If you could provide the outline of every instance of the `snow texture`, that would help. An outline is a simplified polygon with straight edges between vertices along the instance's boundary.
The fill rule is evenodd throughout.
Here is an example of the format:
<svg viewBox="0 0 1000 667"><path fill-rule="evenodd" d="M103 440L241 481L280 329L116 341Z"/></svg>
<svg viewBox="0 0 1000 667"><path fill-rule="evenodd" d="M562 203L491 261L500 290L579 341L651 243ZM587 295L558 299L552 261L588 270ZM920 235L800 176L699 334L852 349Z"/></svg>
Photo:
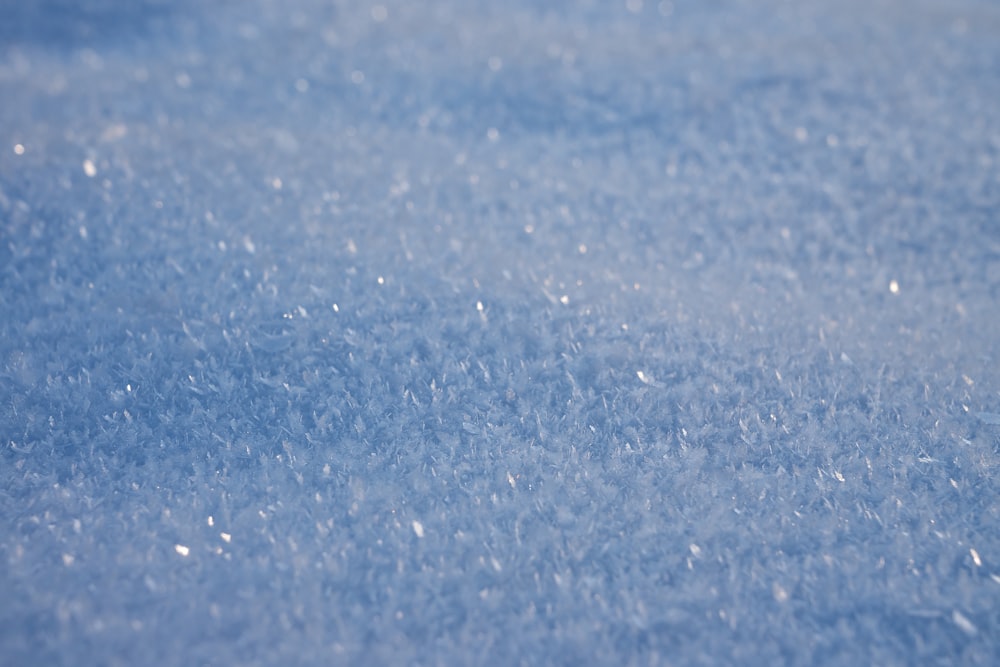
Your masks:
<svg viewBox="0 0 1000 667"><path fill-rule="evenodd" d="M983 0L803 0L468 2L0 0L0 662L7 665L999 664L1000 625L1000 6Z"/></svg>

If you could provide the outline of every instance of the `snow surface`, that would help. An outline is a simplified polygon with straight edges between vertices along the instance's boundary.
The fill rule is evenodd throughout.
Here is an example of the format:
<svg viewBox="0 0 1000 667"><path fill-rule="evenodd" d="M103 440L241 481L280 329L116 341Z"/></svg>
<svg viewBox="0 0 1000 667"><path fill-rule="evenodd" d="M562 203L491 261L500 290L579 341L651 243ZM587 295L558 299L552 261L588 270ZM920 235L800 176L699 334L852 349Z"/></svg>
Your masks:
<svg viewBox="0 0 1000 667"><path fill-rule="evenodd" d="M0 0L0 659L5 665L586 664L998 664L1000 639L1000 6L980 0L511 2L51 0Z"/></svg>

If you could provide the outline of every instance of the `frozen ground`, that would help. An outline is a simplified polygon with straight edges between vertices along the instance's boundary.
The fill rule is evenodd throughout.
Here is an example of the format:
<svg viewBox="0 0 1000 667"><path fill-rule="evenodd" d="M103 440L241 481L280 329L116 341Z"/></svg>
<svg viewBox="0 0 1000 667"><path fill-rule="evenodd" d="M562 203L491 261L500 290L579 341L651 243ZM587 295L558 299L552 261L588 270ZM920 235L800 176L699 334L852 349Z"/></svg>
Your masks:
<svg viewBox="0 0 1000 667"><path fill-rule="evenodd" d="M7 665L584 664L997 664L1000 639L1000 6L975 0L748 2L334 2L324 1L0 0L0 661Z"/></svg>

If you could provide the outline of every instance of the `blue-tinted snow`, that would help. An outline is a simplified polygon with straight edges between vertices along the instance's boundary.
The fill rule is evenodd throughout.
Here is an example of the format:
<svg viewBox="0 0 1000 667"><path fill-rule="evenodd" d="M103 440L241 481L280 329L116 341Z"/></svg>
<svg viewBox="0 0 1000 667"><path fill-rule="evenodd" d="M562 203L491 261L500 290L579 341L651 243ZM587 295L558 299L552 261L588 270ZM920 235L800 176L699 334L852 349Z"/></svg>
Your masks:
<svg viewBox="0 0 1000 667"><path fill-rule="evenodd" d="M991 664L1000 653L1000 335L1000 8L977 0L753 2L400 2L0 1L0 657L5 665L78 664Z"/></svg>

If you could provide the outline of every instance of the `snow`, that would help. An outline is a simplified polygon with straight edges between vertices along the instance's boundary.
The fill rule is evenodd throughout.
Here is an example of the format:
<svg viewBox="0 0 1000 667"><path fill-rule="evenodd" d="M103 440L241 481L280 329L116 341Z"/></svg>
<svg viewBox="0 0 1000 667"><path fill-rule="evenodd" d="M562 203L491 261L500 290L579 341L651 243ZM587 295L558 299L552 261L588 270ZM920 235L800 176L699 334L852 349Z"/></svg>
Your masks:
<svg viewBox="0 0 1000 667"><path fill-rule="evenodd" d="M747 2L402 2L45 0L0 4L0 497L0 657L5 664L862 664L995 663L1000 654L1000 335L1000 9L978 0Z"/></svg>

